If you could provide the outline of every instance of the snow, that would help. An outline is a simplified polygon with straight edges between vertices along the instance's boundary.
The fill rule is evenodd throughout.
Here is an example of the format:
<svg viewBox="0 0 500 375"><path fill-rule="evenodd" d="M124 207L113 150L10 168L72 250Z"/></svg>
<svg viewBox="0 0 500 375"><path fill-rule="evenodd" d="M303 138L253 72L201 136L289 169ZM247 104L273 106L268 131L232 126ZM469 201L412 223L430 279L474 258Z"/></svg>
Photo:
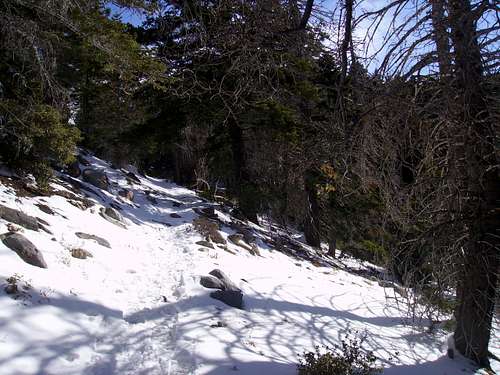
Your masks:
<svg viewBox="0 0 500 375"><path fill-rule="evenodd" d="M49 269L36 268L25 263L0 242L0 375L47 374L84 374L93 375L134 374L183 375L262 374L295 375L298 355L318 345L334 345L349 331L366 332L364 347L375 352L386 374L473 374L475 368L463 358L450 359L445 356L447 332L425 333L425 321L410 323L396 303L392 291L381 287L373 280L325 263L321 265L277 251L262 240L277 234L271 222L253 229L258 230L260 257L251 256L248 252L232 244L227 245L235 255L218 248L200 251L196 242L203 239L192 227L191 221L198 216L193 209L212 205L189 190L162 180L140 176L141 184L128 185L123 171L113 169L104 161L87 156L93 167L105 170L111 182L110 191L90 196L97 205L85 210L75 207L63 196L35 197L19 197L11 187L0 183L0 203L48 221L51 234L23 229L23 234L41 250ZM199 278L215 268L222 269L244 291L244 310L235 309L209 297L210 291L199 285ZM120 204L127 229L112 224L99 215L99 207ZM23 293L16 300L2 290L7 278L15 275ZM111 249L77 237L75 232L84 232L102 237L110 242ZM94 257L83 260L70 257L69 249L82 248L91 252ZM134 203L118 197L117 192L123 188L134 190ZM222 221L231 222L231 216L219 206L216 211ZM366 266L353 259L347 259L343 264L361 269ZM68 185L58 180L51 188L70 192ZM45 214L37 206L41 202L55 211L55 215ZM498 336L493 336L492 351L499 353ZM225 226L221 232L225 238L235 231ZM0 219L0 233L7 232L7 223ZM173 212L182 218L170 217Z"/></svg>

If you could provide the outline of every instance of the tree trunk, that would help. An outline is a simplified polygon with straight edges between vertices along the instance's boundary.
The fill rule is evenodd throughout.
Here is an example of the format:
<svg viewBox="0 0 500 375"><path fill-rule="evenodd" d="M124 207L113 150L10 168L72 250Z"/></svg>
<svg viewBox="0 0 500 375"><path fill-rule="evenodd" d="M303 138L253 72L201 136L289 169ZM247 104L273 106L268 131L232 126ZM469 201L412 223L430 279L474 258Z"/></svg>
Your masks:
<svg viewBox="0 0 500 375"><path fill-rule="evenodd" d="M460 213L466 222L468 241L464 247L459 267L459 279L457 289L457 307L455 313L457 325L454 334L455 344L458 351L482 366L489 367L488 348L493 315L495 292L498 280L500 239L500 215L498 210L500 199L500 181L495 151L495 134L482 88L483 72L480 51L476 37L476 30L469 0L450 0L449 5L449 15L452 41L454 49L455 71L453 88L456 93L455 103L456 107L454 120L456 125L452 129L451 176L456 187L456 207L460 207Z"/></svg>
<svg viewBox="0 0 500 375"><path fill-rule="evenodd" d="M445 19L444 0L430 0L431 6L431 16L433 28L434 40L438 57L439 70L441 78L449 77L451 72L451 64L449 38L447 31L447 24Z"/></svg>
<svg viewBox="0 0 500 375"><path fill-rule="evenodd" d="M308 22L311 15L313 6L314 4L314 0L307 0L303 14L300 22L298 26L297 25L297 30L302 30L306 28Z"/></svg>
<svg viewBox="0 0 500 375"><path fill-rule="evenodd" d="M317 198L317 191L315 181L315 174L311 171L307 171L306 174L304 184L307 197L307 208L306 216L304 224L304 232L306 243L311 246L320 248L321 243L320 235L319 214L319 206Z"/></svg>
<svg viewBox="0 0 500 375"><path fill-rule="evenodd" d="M328 251L327 255L332 257L335 258L336 256L336 247L337 243L335 235L333 232L333 230L329 230L328 239Z"/></svg>
<svg viewBox="0 0 500 375"><path fill-rule="evenodd" d="M344 35L341 47L341 85L342 87L347 76L348 63L348 59L347 55L351 45L352 47L352 32L353 10L353 4L354 0L345 0L345 10L346 14L345 16ZM353 56L350 57L353 58Z"/></svg>
<svg viewBox="0 0 500 375"><path fill-rule="evenodd" d="M233 118L229 118L229 131L233 161L233 172L235 180L233 189L238 199L239 208L244 216L249 220L257 224L258 224L257 209L259 198L256 194L258 194L258 190L251 180L247 167L247 163L244 146L243 133L241 129Z"/></svg>

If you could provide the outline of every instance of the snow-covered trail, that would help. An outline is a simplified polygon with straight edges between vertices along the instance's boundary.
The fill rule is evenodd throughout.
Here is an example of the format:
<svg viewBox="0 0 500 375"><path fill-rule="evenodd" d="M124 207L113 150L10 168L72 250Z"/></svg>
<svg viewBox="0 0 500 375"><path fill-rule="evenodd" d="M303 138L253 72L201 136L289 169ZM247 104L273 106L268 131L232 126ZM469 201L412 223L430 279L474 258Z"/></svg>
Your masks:
<svg viewBox="0 0 500 375"><path fill-rule="evenodd" d="M0 185L0 203L46 220L53 234L23 230L23 234L43 252L48 270L30 266L0 242L0 375L74 375L78 374L93 375L223 375L233 373L241 375L295 375L298 355L318 345L334 345L349 332L358 331L367 334L365 347L375 351L385 369L384 374L434 375L473 374L473 367L462 359L450 360L445 355L446 332L439 330L430 335L419 325L404 324L403 312L395 305L394 290L382 288L376 279L356 275L326 263L317 263L275 250L263 240L276 234L272 227L254 227L261 256L255 256L228 242L228 250L204 248L195 243L202 239L190 223L198 216L194 209L210 206L191 191L167 182L140 176L140 183L127 182L125 171L116 170L97 158L88 157L93 168L105 169L111 182L109 192L96 191L95 206L84 210L74 206L66 196L20 197L5 183ZM216 268L222 269L244 292L245 310L231 308L209 297L209 291L199 285L199 277ZM99 207L120 206L127 229L105 220L99 214ZM4 280L13 276L17 278L21 293L14 298L3 292ZM78 237L76 232L83 232L101 237L110 243L111 249ZM82 248L91 252L93 257L82 260L70 257L69 249ZM134 192L133 202L120 198L117 192L124 188ZM232 221L228 214L218 209L217 216L224 222ZM52 215L41 211L37 204L49 206L56 214ZM221 229L222 237L226 238L235 231L226 226ZM0 233L7 232L7 222L0 219ZM350 266L364 268L357 260L346 260ZM61 182L53 188L68 191Z"/></svg>
<svg viewBox="0 0 500 375"><path fill-rule="evenodd" d="M22 233L42 250L49 267L46 271L23 263L16 254L0 244L0 277L2 281L14 275L20 279L18 285L27 285L23 295L15 301L0 293L0 374L187 374L193 372L193 364L176 353L178 308L171 304L185 297L186 279L193 279L193 262L196 249L193 239L202 239L192 232L190 224L193 216L191 207L201 202L192 192L160 181L144 179L133 191L135 196L133 205L121 200L127 230L101 219L94 209L83 211L69 204L63 197L57 196L30 199L16 197L12 189L0 184L1 203L49 221L53 235L25 230ZM100 236L110 242L111 250L92 241L80 239L74 235L78 231ZM83 261L69 256L70 248L85 248L94 255ZM114 190L127 186L124 178L118 172L105 168L111 180L116 183ZM35 206L37 202L49 206L57 213L53 216L43 213ZM105 162L93 159L94 166L106 168ZM172 204L181 201L186 204L186 208L174 208ZM0 220L0 232L6 232L6 223ZM169 217L174 211L184 219ZM115 197L106 195L105 200L113 201ZM158 224L153 219L172 225ZM150 199L155 199L156 205L151 204ZM56 190L65 189L55 185Z"/></svg>

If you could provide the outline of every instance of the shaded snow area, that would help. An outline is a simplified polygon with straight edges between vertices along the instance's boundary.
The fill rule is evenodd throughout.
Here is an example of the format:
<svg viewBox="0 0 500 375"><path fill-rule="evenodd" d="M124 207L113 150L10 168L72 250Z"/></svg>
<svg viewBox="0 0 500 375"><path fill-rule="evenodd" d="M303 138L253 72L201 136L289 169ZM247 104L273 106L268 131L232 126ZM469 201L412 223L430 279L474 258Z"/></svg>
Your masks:
<svg viewBox="0 0 500 375"><path fill-rule="evenodd" d="M413 323L405 318L406 307L396 303L395 289L382 287L372 272L383 274L383 270L346 258L341 261L328 258L302 244L297 233L284 233L268 222L261 226L245 224L255 238L261 256L254 256L248 250L229 241L225 249L221 246L206 247L195 243L204 239L191 224L202 211L213 204L200 198L192 191L164 181L137 175L140 180L126 179L127 171L114 169L106 162L87 156L92 168L105 170L110 182L108 192L63 174L51 187L60 194L33 196L19 193L5 176L0 185L0 204L42 219L48 231L20 230L42 253L49 268L44 269L27 264L13 251L0 242L0 375L44 374L134 375L229 374L295 375L299 355L317 345L335 345L349 330L367 333L363 348L373 350L385 369L384 374L473 374L475 368L463 358L449 359L446 355L446 332L437 329L428 334L426 319ZM222 269L243 292L244 309L232 308L210 297L211 290L200 286L199 279L215 268ZM216 204L215 213L225 239L235 231L232 218L225 207ZM100 214L100 209L111 205L121 213L125 225L107 220ZM109 241L110 249L94 240L77 237L78 231ZM73 249L83 249L92 255L83 260L70 255ZM133 200L121 197L118 193L123 187L133 192ZM0 233L6 233L13 226L0 218ZM499 347L497 336L492 338L493 351ZM16 291L3 291L11 283L16 284ZM87 208L84 193L93 205Z"/></svg>

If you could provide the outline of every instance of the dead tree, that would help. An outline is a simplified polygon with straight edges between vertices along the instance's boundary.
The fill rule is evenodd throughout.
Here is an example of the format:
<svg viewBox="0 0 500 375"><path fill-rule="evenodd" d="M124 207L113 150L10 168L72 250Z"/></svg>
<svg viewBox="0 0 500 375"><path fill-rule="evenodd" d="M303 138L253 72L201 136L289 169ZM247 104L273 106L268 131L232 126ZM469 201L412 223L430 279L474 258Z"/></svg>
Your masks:
<svg viewBox="0 0 500 375"><path fill-rule="evenodd" d="M492 73L500 64L500 53L493 47L498 41L499 22L495 22L477 29L478 20L493 18L484 16L489 12L498 12L498 7L490 2L481 2L472 6L469 0L432 0L422 1L396 0L376 10L365 12L358 20L368 23L367 41L373 40L375 34L387 16L391 27L384 34L384 41L377 51L382 57L377 73L384 78L397 78L408 87L414 87L415 99L409 97L407 111L415 111L412 122L415 127L401 133L401 140L394 139L397 146L404 139L415 142L415 134L419 134L422 159L415 168L415 182L403 188L396 180L390 177L398 156L397 147L380 145L371 156L387 165L386 173L392 183L382 182L388 207L393 207L401 222L409 226L413 223L426 223L420 232L411 234L400 243L402 257L412 257L416 248L425 244L441 268L432 270L430 277L437 279L444 269L452 275L448 281L456 281L456 329L454 334L457 350L480 365L488 367L488 350L495 294L498 281L500 245L499 240L500 216L497 209L500 201L498 155L495 146L498 142L498 128L493 118L498 114L498 102L492 103L491 95L487 95L487 82L493 79ZM403 125L411 123L401 115ZM384 104L376 103L374 107L383 108ZM386 129L390 132L397 130L393 126ZM387 120L380 115L381 124ZM375 135L365 132L373 139ZM413 204L404 204L410 199Z"/></svg>
<svg viewBox="0 0 500 375"><path fill-rule="evenodd" d="M455 63L454 88L457 92L455 102L457 108L451 148L451 175L457 187L454 210L459 210L467 223L468 239L459 262L459 283L457 289L457 300L458 304L455 315L457 323L454 335L456 347L463 355L474 360L482 366L489 367L488 350L498 276L500 255L500 214L497 207L500 202L500 181L495 146L498 140L490 116L482 87L483 73L480 48L476 37L475 22L469 0L449 0L449 16Z"/></svg>

